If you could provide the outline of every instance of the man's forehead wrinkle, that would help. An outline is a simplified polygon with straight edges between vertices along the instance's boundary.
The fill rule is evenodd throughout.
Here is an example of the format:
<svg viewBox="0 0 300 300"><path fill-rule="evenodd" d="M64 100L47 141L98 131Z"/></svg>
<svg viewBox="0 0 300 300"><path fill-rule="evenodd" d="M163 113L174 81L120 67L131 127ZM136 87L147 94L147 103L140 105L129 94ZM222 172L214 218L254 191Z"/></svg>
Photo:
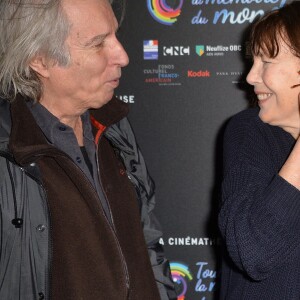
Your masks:
<svg viewBox="0 0 300 300"><path fill-rule="evenodd" d="M106 38L108 34L102 34L98 35L84 42L83 45L87 47L103 41Z"/></svg>
<svg viewBox="0 0 300 300"><path fill-rule="evenodd" d="M73 40L72 38L70 39L74 41L70 43L74 44L74 43L80 46L87 47L94 45L94 44L102 42L108 35L108 33L99 34L93 37L88 37L87 34L80 32L80 30L75 33L73 33Z"/></svg>
<svg viewBox="0 0 300 300"><path fill-rule="evenodd" d="M69 43L75 46L85 48L91 47L102 42L111 34L116 34L119 29L119 24L112 11L105 6L104 9L106 15L110 15L110 20L106 24L101 21L100 17L96 17L92 23L91 16L86 16L85 11L76 6L75 9L73 5L74 3L70 0L62 0L68 5L65 5L65 10L68 16L70 26ZM83 12L85 21L84 22L80 16Z"/></svg>

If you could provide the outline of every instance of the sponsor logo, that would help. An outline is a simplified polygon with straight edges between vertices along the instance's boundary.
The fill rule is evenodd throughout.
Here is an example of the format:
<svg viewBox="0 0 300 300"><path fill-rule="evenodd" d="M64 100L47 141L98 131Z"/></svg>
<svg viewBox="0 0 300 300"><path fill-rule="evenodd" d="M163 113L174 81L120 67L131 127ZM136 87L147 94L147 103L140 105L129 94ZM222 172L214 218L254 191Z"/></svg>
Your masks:
<svg viewBox="0 0 300 300"><path fill-rule="evenodd" d="M195 48L196 54L199 54L197 55L201 56L205 53L205 49L204 51L205 48L204 45L196 45Z"/></svg>
<svg viewBox="0 0 300 300"><path fill-rule="evenodd" d="M143 42L144 60L157 60L158 58L158 40L144 40Z"/></svg>
<svg viewBox="0 0 300 300"><path fill-rule="evenodd" d="M215 46L209 45L205 45L207 46L201 45L196 45L196 53L200 56L204 55L205 53L205 56L223 56L226 54L233 52L238 52L242 51L242 46L240 45L213 45Z"/></svg>
<svg viewBox="0 0 300 300"><path fill-rule="evenodd" d="M179 1L178 5L174 8L170 7L167 2L169 1L167 0L147 0L147 7L150 13L150 14L153 18L155 20L161 24L166 25L173 25L177 20L181 12L181 9L183 4L183 0L179 0Z"/></svg>
<svg viewBox="0 0 300 300"><path fill-rule="evenodd" d="M174 85L180 85L182 84L178 81L180 77L180 74L175 71L175 66L171 64L165 65L162 64L157 66L157 68L145 69L143 71L144 75L146 76L145 81L145 83L156 83L159 85L169 85L167 86Z"/></svg>
<svg viewBox="0 0 300 300"><path fill-rule="evenodd" d="M190 48L188 45L187 47L183 46L168 46L170 47L164 46L163 49L163 55L166 56L181 56L190 55Z"/></svg>
<svg viewBox="0 0 300 300"><path fill-rule="evenodd" d="M244 73L240 71L217 71L216 74L216 76L242 76Z"/></svg>
<svg viewBox="0 0 300 300"><path fill-rule="evenodd" d="M206 47L206 51L218 52L222 51L223 52L229 52L227 51L234 52L243 50L241 45L231 45L227 46L219 45L215 46L207 45Z"/></svg>
<svg viewBox="0 0 300 300"><path fill-rule="evenodd" d="M211 76L210 71L206 70L205 71L201 70L196 71L190 70L188 70L187 73L187 77L193 78L200 77L209 77Z"/></svg>
<svg viewBox="0 0 300 300"><path fill-rule="evenodd" d="M178 295L178 300L184 300L188 288L188 284L187 282L192 280L194 278L193 277L187 266L181 263L173 262L171 264L170 262L170 267L173 280L176 286L176 288Z"/></svg>
<svg viewBox="0 0 300 300"><path fill-rule="evenodd" d="M241 71L233 71L223 70L219 70L215 72L215 75L219 77L231 77L231 82L234 84L238 84L242 83L242 84L246 83L245 80L245 73Z"/></svg>

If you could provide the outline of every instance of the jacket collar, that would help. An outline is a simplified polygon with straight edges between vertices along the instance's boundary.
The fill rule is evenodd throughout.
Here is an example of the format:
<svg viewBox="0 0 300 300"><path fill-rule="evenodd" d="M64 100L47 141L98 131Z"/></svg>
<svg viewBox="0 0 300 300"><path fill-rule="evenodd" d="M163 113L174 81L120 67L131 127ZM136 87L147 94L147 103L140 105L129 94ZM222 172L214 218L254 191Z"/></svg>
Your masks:
<svg viewBox="0 0 300 300"><path fill-rule="evenodd" d="M114 96L108 103L99 109L95 110L90 110L91 115L99 122L103 125L103 126L108 127L118 122L123 118L127 116L129 111L129 105L123 102Z"/></svg>
<svg viewBox="0 0 300 300"><path fill-rule="evenodd" d="M11 104L11 120L12 124L9 144L9 148L16 160L21 165L26 165L35 161L42 155L61 155L61 153L53 146L48 143L43 133L36 123L36 122L25 102L25 99L19 94L16 99ZM92 110L91 113L97 121L107 127L117 122L127 115L128 111L128 105L114 97L112 100L98 110Z"/></svg>

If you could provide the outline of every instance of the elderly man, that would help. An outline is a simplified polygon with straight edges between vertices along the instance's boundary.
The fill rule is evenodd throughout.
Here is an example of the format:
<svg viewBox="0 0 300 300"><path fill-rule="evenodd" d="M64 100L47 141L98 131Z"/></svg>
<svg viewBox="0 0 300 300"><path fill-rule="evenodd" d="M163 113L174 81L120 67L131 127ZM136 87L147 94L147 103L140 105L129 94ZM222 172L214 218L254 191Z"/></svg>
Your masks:
<svg viewBox="0 0 300 300"><path fill-rule="evenodd" d="M7 1L0 2L0 91L3 98L0 102L0 242L0 300L30 300L37 299L66 300L89 299L118 300L127 299L138 300L176 299L168 265L158 241L161 235L152 213L154 202L153 185L126 117L128 110L127 105L113 97L114 89L118 86L121 75L121 68L128 64L128 57L115 35L118 25L110 4L107 0L32 0Z"/></svg>

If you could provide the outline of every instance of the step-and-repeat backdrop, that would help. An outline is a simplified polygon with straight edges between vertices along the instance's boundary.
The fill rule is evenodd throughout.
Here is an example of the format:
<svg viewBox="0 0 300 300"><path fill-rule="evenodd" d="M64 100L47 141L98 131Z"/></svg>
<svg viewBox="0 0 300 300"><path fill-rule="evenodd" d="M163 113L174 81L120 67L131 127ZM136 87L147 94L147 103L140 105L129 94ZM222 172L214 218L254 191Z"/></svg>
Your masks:
<svg viewBox="0 0 300 300"><path fill-rule="evenodd" d="M219 279L221 242L217 231L217 218L222 170L222 135L227 121L231 116L247 107L251 102L251 89L244 80L251 65L251 59L247 58L247 36L252 23L267 11L280 7L289 2L285 0L135 0L126 2L126 14L119 33L119 37L129 55L130 63L123 71L121 84L117 91L118 98L130 104L130 113L129 117L146 160L150 172L156 183L156 215L162 226L164 235L161 241L171 265L172 273L180 299L204 300L217 299ZM121 6L116 2L117 14L121 14Z"/></svg>

